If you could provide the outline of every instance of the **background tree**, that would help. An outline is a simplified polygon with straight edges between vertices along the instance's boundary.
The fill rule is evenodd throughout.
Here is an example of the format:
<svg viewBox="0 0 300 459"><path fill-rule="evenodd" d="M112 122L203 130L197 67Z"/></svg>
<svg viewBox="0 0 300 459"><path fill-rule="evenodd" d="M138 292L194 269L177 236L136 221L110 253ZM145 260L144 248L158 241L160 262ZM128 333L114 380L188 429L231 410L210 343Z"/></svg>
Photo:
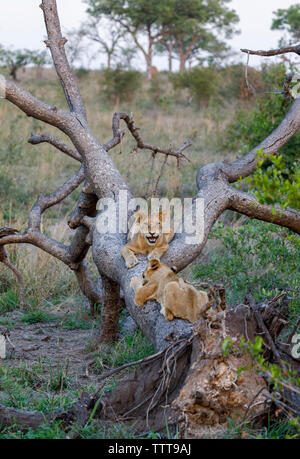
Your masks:
<svg viewBox="0 0 300 459"><path fill-rule="evenodd" d="M232 0L223 0L203 2L203 0L192 0L188 2L183 2L175 0L171 2L172 6L168 11L172 11L169 17L164 19L164 30L173 39L174 43L172 47L172 51L180 61L180 71L184 71L186 66L187 61L200 56L201 54L210 55L220 54L226 50L226 46L223 40L218 39L222 35L226 38L230 38L235 31L234 26L239 20L235 12L225 5Z"/></svg>
<svg viewBox="0 0 300 459"><path fill-rule="evenodd" d="M32 50L25 49L23 50L19 49L15 50L5 49L0 44L0 65L8 68L10 76L15 80L17 80L17 71L21 68L31 64L40 67L49 63L49 59L46 51Z"/></svg>
<svg viewBox="0 0 300 459"><path fill-rule="evenodd" d="M83 31L80 29L82 28L76 29L75 28L67 31L68 39L66 46L66 50L69 62L72 68L76 65L81 64L84 57L86 58L88 52Z"/></svg>
<svg viewBox="0 0 300 459"><path fill-rule="evenodd" d="M99 46L99 51L105 54L107 58L107 69L110 70L113 58L117 57L118 53L121 47L121 40L124 35L124 30L121 25L112 21L106 21L99 17L95 17L91 16L88 22L82 25L80 29L80 33L89 40L95 43Z"/></svg>
<svg viewBox="0 0 300 459"><path fill-rule="evenodd" d="M288 33L289 39L290 42L295 44L299 43L300 39L300 4L296 4L291 6L287 9L279 9L274 12L275 18L273 18L271 29L274 30L282 30Z"/></svg>
<svg viewBox="0 0 300 459"><path fill-rule="evenodd" d="M210 0L206 2L199 0L186 1L168 0L148 2L144 0L134 0L117 2L113 0L86 0L89 6L88 13L97 18L103 14L119 24L132 36L135 43L144 56L146 61L148 78L151 79L151 72L154 47L157 44L161 45L158 49L167 50L169 57L169 71L171 67L173 51L178 55L180 62L180 70L185 70L185 62L201 50L212 53L223 47L223 43L217 39L216 34L224 33L226 38L230 37L234 31L234 24L239 21L236 13L225 5L232 0ZM143 43L143 36L147 36L147 47Z"/></svg>
<svg viewBox="0 0 300 459"><path fill-rule="evenodd" d="M151 79L153 52L154 45L159 41L163 34L161 27L161 21L164 16L166 8L170 5L168 0L162 1L132 0L127 1L123 0L119 1L111 0L86 0L88 7L88 13L93 17L98 18L104 15L122 27L124 31L131 35L135 44L142 53L146 62L148 80ZM144 45L143 36L146 36L147 44Z"/></svg>

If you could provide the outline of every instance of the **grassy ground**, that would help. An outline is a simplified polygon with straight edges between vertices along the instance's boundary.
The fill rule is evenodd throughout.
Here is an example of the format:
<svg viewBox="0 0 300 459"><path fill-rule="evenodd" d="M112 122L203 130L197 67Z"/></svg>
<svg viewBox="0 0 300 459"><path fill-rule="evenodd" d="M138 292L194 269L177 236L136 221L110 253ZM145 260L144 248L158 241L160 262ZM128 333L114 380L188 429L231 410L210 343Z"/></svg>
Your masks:
<svg viewBox="0 0 300 459"><path fill-rule="evenodd" d="M69 407L83 390L92 391L97 387L97 379L103 370L136 360L153 353L153 347L139 331L132 335L122 334L119 342L112 347L103 346L95 348L93 344L93 333L99 326L99 319L90 317L86 301L80 294L74 275L58 261L33 247L8 247L12 260L23 274L26 288L26 307L24 313L18 310L19 299L15 279L0 264L0 326L10 329L12 342L16 348L9 348L8 359L0 365L0 401L8 406L45 411ZM179 197L195 195L195 171L203 164L216 160L232 159L233 154L221 150L223 134L234 113L235 106L209 104L200 109L188 104L184 99L178 100L168 84L165 89L170 103L156 103L151 100L145 82L142 90L133 101L114 108L103 98L99 72L91 72L78 80L87 106L90 126L101 142L111 139L111 122L113 110L132 112L142 135L148 142L162 146L180 145L189 137L194 145L186 152L192 163L185 162L179 169L175 161L169 160L159 187L159 194ZM299 258L299 246L288 239L288 233L271 225L250 222L227 213L222 224L217 225L205 252L205 264L195 263L184 272L187 277L222 281L226 285L229 302L233 305L242 301L245 293L251 291L257 300L275 295L280 287L296 289L299 284L298 262ZM76 170L77 163L45 144L35 147L27 143L30 134L47 131L65 140L64 135L24 115L6 101L0 101L0 226L11 226L21 230L25 228L27 212L40 192L51 192ZM127 179L136 195L143 197L148 186L151 164L151 154L144 152L132 152L133 143L127 134L121 148L117 147L111 154L115 162ZM67 242L73 234L66 224L80 190L76 190L66 201L48 212L43 221L43 231L60 241ZM20 75L24 87L43 100L61 107L66 107L63 94L52 73L48 70L40 81L35 78L34 70ZM82 438L134 438L137 434L134 426L98 424L92 421L75 432ZM67 434L55 423L34 431L21 432L18 426L0 430L0 438L63 438ZM285 427L256 433L250 429L243 430L230 426L225 436L284 436ZM291 307L291 321L295 321L300 309L296 298ZM118 384L116 378L107 381L107 390ZM143 437L157 438L160 434L144 431ZM157 178L162 162L158 161L155 173ZM156 181L152 178L150 189ZM127 314L123 310L121 320ZM117 377L123 378L126 372Z"/></svg>

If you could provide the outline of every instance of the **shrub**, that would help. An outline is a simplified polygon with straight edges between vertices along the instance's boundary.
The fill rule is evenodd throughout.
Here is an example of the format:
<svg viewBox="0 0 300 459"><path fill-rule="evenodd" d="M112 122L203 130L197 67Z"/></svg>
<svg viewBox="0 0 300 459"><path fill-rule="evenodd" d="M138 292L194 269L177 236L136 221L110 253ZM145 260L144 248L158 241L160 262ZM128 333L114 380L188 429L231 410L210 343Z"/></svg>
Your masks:
<svg viewBox="0 0 300 459"><path fill-rule="evenodd" d="M278 94L268 94L258 99L252 110L248 106L237 111L235 119L230 125L228 129L224 147L231 150L236 150L242 154L254 148L262 141L278 126L285 116L287 111L293 102L289 100L283 105L283 98ZM283 86L286 70L284 64L276 65L264 66L262 70L264 76L265 88L269 91L276 91ZM293 169L295 160L300 160L300 133L296 133L282 148L280 152L283 156L284 163L289 169Z"/></svg>
<svg viewBox="0 0 300 459"><path fill-rule="evenodd" d="M121 67L122 66L118 66L114 69L107 69L103 71L103 92L107 99L117 105L121 102L131 102L134 98L135 95L141 86L142 80L142 76L140 72L133 70L126 70Z"/></svg>
<svg viewBox="0 0 300 459"><path fill-rule="evenodd" d="M202 103L207 104L210 98L216 94L218 90L218 86L220 82L220 78L216 70L212 67L195 67L190 70L180 73L173 74L169 77L175 91L179 89L188 89L192 98L195 103L199 105Z"/></svg>
<svg viewBox="0 0 300 459"><path fill-rule="evenodd" d="M299 295L296 294L299 287L300 275L298 266L300 254L300 238L288 230L265 222L247 220L243 225L237 228L225 227L221 224L216 225L211 233L210 238L218 242L216 247L209 252L209 262L193 268L194 277L204 281L209 279L214 282L222 282L226 289L228 304L232 306L243 302L245 294L251 292L257 302L276 296L281 290L287 288L290 295L295 298L290 304L290 312L291 324L295 322L300 309Z"/></svg>

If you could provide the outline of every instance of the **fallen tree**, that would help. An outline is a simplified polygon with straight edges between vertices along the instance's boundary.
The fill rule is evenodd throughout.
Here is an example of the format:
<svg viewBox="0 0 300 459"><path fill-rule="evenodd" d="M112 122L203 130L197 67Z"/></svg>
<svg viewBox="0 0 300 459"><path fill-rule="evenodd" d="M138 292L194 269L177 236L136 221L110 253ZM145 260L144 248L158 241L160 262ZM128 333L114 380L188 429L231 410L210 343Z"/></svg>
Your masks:
<svg viewBox="0 0 300 459"><path fill-rule="evenodd" d="M130 286L131 277L141 275L147 264L145 258L139 256L139 264L128 271L119 253L126 240L126 234L98 232L95 226L96 206L99 199L112 198L118 207L120 191L126 191L130 199L132 194L128 185L115 166L107 152L121 142L125 132L120 129L120 122L124 122L137 144L137 148L149 150L153 156L159 154L174 158L179 162L185 159L184 151L189 145L189 141L176 150L149 144L144 141L132 117L122 113L115 114L112 123L113 138L105 144L100 144L89 128L84 103L64 50L66 39L62 37L55 0L43 0L41 6L44 16L48 37L45 43L50 49L56 71L68 102L69 112L42 102L11 81L5 81L5 99L30 116L53 126L68 136L74 148L47 134L32 136L29 140L34 146L46 141L81 164L77 172L55 191L47 195L40 195L29 213L28 226L23 233L7 228L0 235L0 249L9 244L28 243L40 248L65 263L76 275L81 289L93 308L96 303L102 303L100 341L113 342L117 336L120 296L122 290L127 309L138 326L153 344L158 354L145 363L125 382L111 394L86 396L68 413L53 413L48 418L62 419L66 423L88 419L93 408L101 419L142 417L156 426L155 413L160 423L162 408L175 422L180 422L182 436L198 436L209 426L221 427L228 417L262 416L266 409L262 399L264 390L268 397L265 380L257 375L254 367L238 386L236 375L237 367L249 365L249 357L242 354L225 356L222 350L222 343L227 336L237 341L242 335L247 342L264 332L265 346L270 349L269 358L279 364L284 352L277 350L276 338L285 324L277 313L277 301L259 308L250 299L250 304L231 310L219 311L212 308L195 327L179 318L167 323L157 303L151 301L143 308L137 307L133 301L134 293ZM170 266L176 266L180 272L201 254L214 224L226 209L258 219L280 225L300 234L300 214L291 208L275 209L270 206L261 204L253 197L234 188L231 184L254 173L257 167L257 150L263 151L265 156L274 155L300 129L300 98L297 98L281 123L259 146L235 161L210 163L199 169L197 175L197 198L204 199L204 237L200 244L186 244L186 233L176 235L162 261ZM84 181L83 189L68 225L76 230L69 247L41 233L41 217L46 210L62 201ZM35 427L45 420L40 414L26 413L0 406L0 422L7 426L14 420L22 425ZM90 247L101 279L94 283L89 273L85 259ZM289 388L287 390L296 394L291 403L299 409L297 392ZM298 363L285 350L283 355L297 367ZM11 266L6 253L0 260ZM256 402L255 408L250 406L253 398Z"/></svg>

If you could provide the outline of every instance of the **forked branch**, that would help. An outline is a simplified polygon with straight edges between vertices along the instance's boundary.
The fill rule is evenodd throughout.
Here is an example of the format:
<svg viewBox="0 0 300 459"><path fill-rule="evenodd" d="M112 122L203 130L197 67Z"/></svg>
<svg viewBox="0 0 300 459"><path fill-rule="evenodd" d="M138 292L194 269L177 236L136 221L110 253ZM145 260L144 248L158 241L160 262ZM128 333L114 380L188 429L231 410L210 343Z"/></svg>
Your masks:
<svg viewBox="0 0 300 459"><path fill-rule="evenodd" d="M193 144L188 139L179 149L173 150L171 146L167 149L144 142L139 132L139 128L135 125L133 117L128 115L127 113L122 113L116 112L113 117L112 126L113 134L113 138L106 144L104 146L107 150L120 143L125 133L120 130L120 120L123 120L126 124L128 129L136 141L137 143L137 147L141 149L146 149L151 151L156 154L156 153L160 153L169 156L173 156L178 159L185 159L190 161L182 152Z"/></svg>

